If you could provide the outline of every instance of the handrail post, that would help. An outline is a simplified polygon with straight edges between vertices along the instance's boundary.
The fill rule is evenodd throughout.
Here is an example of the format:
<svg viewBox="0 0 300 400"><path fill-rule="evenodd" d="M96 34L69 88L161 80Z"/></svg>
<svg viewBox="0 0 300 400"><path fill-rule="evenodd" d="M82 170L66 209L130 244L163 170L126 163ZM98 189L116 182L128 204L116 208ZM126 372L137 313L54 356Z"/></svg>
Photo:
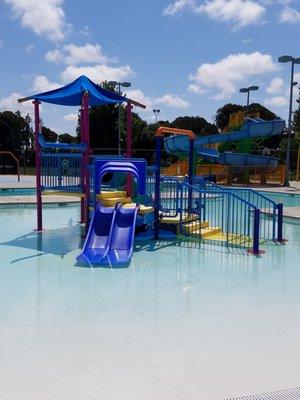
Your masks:
<svg viewBox="0 0 300 400"><path fill-rule="evenodd" d="M260 227L260 211L257 207L254 211L254 222L253 241L253 253L254 255L258 255L260 254L259 249L259 245Z"/></svg>
<svg viewBox="0 0 300 400"><path fill-rule="evenodd" d="M278 214L278 218L277 235L277 239L279 242L283 242L284 241L283 238L283 205L284 204L281 203L277 204Z"/></svg>

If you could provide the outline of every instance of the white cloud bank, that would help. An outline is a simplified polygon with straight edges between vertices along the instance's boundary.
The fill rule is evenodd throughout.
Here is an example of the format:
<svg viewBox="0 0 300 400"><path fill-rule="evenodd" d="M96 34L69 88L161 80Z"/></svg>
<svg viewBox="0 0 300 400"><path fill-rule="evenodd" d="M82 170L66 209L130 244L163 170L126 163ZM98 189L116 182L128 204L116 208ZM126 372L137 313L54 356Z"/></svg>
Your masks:
<svg viewBox="0 0 300 400"><path fill-rule="evenodd" d="M22 26L32 29L37 35L44 36L55 41L60 41L64 39L70 27L66 20L64 12L62 8L63 0L3 0L12 8L15 18L20 18Z"/></svg>
<svg viewBox="0 0 300 400"><path fill-rule="evenodd" d="M237 27L241 27L257 23L262 21L266 11L265 7L257 1L251 0L207 0L201 3L195 0L176 0L171 3L163 10L162 14L166 16L172 16L177 14L185 9L189 9L196 14L203 14L216 21L233 23Z"/></svg>
<svg viewBox="0 0 300 400"><path fill-rule="evenodd" d="M288 23L293 24L300 23L300 11L297 10L293 8L287 6L283 9L282 9L279 15L279 21L283 23Z"/></svg>
<svg viewBox="0 0 300 400"><path fill-rule="evenodd" d="M162 96L155 99L154 102L156 104L163 104L170 107L177 108L188 108L190 105L190 103L181 97L177 95L171 94L166 94Z"/></svg>
<svg viewBox="0 0 300 400"><path fill-rule="evenodd" d="M98 44L92 45L88 43L83 46L77 46L73 44L70 44L63 46L62 50L55 50L47 52L45 56L46 60L52 62L59 64L64 63L68 65L79 64L100 63L100 64L109 62L109 57L105 56L100 45Z"/></svg>
<svg viewBox="0 0 300 400"><path fill-rule="evenodd" d="M238 84L242 84L250 78L257 77L276 70L278 68L273 61L271 56L267 54L263 54L259 52L253 52L255 53L247 54L243 53L230 55L223 59L215 63L205 63L200 65L194 74L191 74L189 78L193 83L189 86L189 90L195 93L204 93L209 90L218 90L217 94L212 97L215 99L229 99L237 90Z"/></svg>
<svg viewBox="0 0 300 400"><path fill-rule="evenodd" d="M274 77L276 78L273 78L269 85L266 89L266 91L270 94L274 94L279 93L283 90L284 86L284 82L282 78L278 77Z"/></svg>
<svg viewBox="0 0 300 400"><path fill-rule="evenodd" d="M63 82L69 82L74 80L81 75L85 75L95 82L99 84L106 80L108 81L113 80L120 81L134 76L134 72L129 65L123 66L113 67L103 64L97 64L93 66L81 66L71 65L66 68L60 75Z"/></svg>

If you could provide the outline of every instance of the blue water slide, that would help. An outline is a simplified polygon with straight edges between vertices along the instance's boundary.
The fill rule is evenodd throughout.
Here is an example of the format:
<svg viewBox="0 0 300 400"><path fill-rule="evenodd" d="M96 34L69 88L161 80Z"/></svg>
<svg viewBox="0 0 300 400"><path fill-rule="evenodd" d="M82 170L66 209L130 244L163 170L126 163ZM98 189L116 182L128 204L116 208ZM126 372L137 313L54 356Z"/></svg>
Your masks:
<svg viewBox="0 0 300 400"><path fill-rule="evenodd" d="M239 153L229 152L225 152L220 154L217 149L200 147L196 150L198 155L207 160L217 163L225 165L239 166L258 166L263 167L268 172L273 172L277 167L280 159L273 157L256 155Z"/></svg>
<svg viewBox="0 0 300 400"><path fill-rule="evenodd" d="M44 149L52 149L71 150L77 150L83 152L87 149L87 145L83 143L77 144L60 143L54 142L46 142L42 134L40 134L38 135L38 139L40 146Z"/></svg>
<svg viewBox="0 0 300 400"><path fill-rule="evenodd" d="M87 236L82 251L76 260L79 264L113 266L125 266L129 264L132 256L134 239L135 227L138 206L130 208L126 208L118 204L116 207L105 207L98 203L93 214Z"/></svg>
<svg viewBox="0 0 300 400"><path fill-rule="evenodd" d="M90 224L86 239L81 253L76 259L79 263L92 265L101 263L108 252L111 233L115 216L115 207L105 207L98 203L97 202Z"/></svg>
<svg viewBox="0 0 300 400"><path fill-rule="evenodd" d="M244 124L240 130L235 132L199 137L195 140L195 148L197 149L202 146L212 144L222 143L261 137L268 137L281 134L285 126L285 121L280 119L276 120L268 121L247 118ZM169 153L187 153L189 150L189 141L187 136L179 135L174 135L164 139L165 150Z"/></svg>
<svg viewBox="0 0 300 400"><path fill-rule="evenodd" d="M138 208L138 206L131 208L120 207L116 209L115 218L113 224L112 233L111 233L109 249L104 263L114 266L125 266L129 264L132 256L134 240L136 220Z"/></svg>

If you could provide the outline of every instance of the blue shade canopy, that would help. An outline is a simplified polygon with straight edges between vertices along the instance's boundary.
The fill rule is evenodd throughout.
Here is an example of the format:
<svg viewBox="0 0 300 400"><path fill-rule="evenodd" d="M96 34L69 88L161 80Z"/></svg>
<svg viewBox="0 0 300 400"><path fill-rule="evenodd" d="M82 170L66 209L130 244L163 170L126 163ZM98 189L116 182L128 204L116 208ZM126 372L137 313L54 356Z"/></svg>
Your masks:
<svg viewBox="0 0 300 400"><path fill-rule="evenodd" d="M110 91L104 89L99 85L96 84L84 75L82 75L71 83L60 88L31 96L24 99L20 99L19 101L34 100L60 105L71 106L81 106L83 94L88 91L89 97L89 105L93 106L111 104L118 104L128 100L127 98Z"/></svg>

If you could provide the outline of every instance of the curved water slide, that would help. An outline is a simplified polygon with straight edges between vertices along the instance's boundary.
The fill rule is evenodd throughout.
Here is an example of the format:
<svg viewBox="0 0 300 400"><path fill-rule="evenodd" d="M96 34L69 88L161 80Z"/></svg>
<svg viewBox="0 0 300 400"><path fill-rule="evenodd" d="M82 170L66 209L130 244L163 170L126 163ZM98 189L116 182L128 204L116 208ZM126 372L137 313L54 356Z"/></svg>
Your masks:
<svg viewBox="0 0 300 400"><path fill-rule="evenodd" d="M235 166L262 166L267 172L271 172L276 169L279 160L273 157L239 153L229 152L219 153L217 149L204 147L204 146L213 144L231 142L241 140L245 140L250 138L269 137L282 134L285 125L285 121L280 119L270 121L266 121L259 119L253 119L247 118L244 124L240 130L235 132L199 137L195 140L195 149L197 154L201 157L219 164ZM175 153L185 155L189 153L189 141L187 136L175 135L164 139L165 150L169 153Z"/></svg>

